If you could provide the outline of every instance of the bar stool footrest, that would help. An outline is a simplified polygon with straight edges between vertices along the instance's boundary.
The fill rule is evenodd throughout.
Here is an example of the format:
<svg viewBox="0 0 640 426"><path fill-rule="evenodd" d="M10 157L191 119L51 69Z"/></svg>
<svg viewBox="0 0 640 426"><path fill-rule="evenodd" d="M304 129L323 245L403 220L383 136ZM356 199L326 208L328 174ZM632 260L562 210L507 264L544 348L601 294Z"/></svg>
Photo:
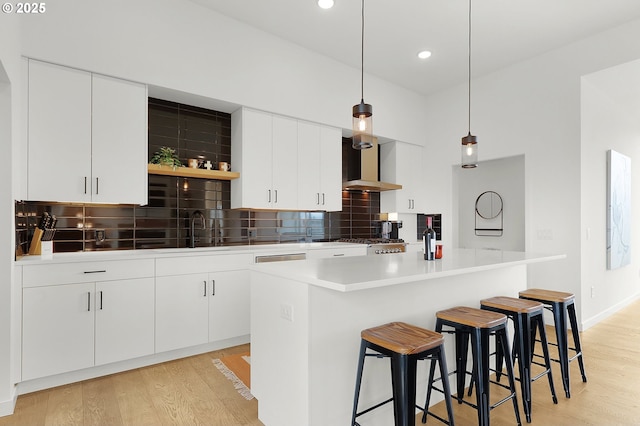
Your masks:
<svg viewBox="0 0 640 426"><path fill-rule="evenodd" d="M394 398L390 398L386 400L357 413L356 414L356 418L382 406L394 400L392 399Z"/></svg>

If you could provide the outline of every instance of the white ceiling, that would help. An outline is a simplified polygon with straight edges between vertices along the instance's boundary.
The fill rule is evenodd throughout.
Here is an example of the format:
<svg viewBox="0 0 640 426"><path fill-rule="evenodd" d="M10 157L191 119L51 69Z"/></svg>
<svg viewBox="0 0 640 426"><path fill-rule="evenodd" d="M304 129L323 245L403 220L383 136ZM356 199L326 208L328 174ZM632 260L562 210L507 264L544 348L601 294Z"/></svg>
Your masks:
<svg viewBox="0 0 640 426"><path fill-rule="evenodd" d="M373 75L420 93L428 94L466 81L468 69L468 0L367 0L365 4L365 73ZM615 26L640 18L640 0L481 0L472 4L472 75L478 76L545 52ZM321 10L314 0L190 0L206 7L351 66L360 70L360 0L335 0L335 6L329 10ZM416 53L424 49L432 50L433 56L425 61L417 60ZM367 82L365 77L365 100Z"/></svg>

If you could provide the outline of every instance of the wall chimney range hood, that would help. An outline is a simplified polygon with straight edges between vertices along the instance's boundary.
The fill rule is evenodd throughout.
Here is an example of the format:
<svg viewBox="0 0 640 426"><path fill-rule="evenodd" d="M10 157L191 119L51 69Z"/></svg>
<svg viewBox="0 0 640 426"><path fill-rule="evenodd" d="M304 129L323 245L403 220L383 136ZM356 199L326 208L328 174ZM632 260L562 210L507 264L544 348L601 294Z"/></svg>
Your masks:
<svg viewBox="0 0 640 426"><path fill-rule="evenodd" d="M402 185L380 181L378 171L379 163L378 159L379 153L377 138L373 137L373 144L372 148L364 150L357 150L351 149L351 143L349 143L348 148L343 151L343 156L348 157L342 160L346 161L347 179L342 186L343 190L356 190L378 192L402 189Z"/></svg>

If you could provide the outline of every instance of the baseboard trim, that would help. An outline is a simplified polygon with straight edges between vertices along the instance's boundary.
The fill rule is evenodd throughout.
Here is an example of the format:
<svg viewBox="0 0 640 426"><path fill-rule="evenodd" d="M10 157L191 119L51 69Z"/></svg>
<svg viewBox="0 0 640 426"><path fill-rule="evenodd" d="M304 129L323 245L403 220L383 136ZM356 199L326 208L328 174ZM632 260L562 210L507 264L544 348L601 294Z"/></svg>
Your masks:
<svg viewBox="0 0 640 426"><path fill-rule="evenodd" d="M586 330L591 327L595 325L619 311L639 299L640 299L640 291L621 301L605 310L590 318L586 320L582 321L582 331Z"/></svg>
<svg viewBox="0 0 640 426"><path fill-rule="evenodd" d="M20 395L90 379L134 369L191 356L235 346L248 343L250 342L250 335L243 336L210 343L156 354L134 359L113 363L46 377L24 381L18 384L17 390L16 394Z"/></svg>
<svg viewBox="0 0 640 426"><path fill-rule="evenodd" d="M14 386L12 389L12 397L8 400L4 401L0 401L0 417L9 416L13 414L15 409L16 404L18 395L17 388Z"/></svg>

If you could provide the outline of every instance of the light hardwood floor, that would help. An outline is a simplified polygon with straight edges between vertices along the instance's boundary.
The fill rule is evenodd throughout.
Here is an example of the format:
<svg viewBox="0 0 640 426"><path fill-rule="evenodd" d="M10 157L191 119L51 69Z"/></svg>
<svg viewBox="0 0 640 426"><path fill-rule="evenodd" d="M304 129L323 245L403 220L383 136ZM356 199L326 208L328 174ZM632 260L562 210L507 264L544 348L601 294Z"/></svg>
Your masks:
<svg viewBox="0 0 640 426"><path fill-rule="evenodd" d="M222 375L213 364L212 359L247 351L249 345L235 347L90 380L19 396L13 416L0 417L0 426L75 425L195 425L227 426L236 425L258 426L263 424L257 419L257 400L247 401L237 393L231 382Z"/></svg>
<svg viewBox="0 0 640 426"><path fill-rule="evenodd" d="M212 364L212 359L246 351L248 346L244 345L223 350L25 395L19 397L14 415L0 418L0 426L13 425L211 425L229 426L242 425L258 426L256 400L247 401L238 394L231 384ZM553 363L554 380L559 401L556 406L552 403L546 379L541 379L533 384L532 425L552 426L597 425L640 425L640 300L583 333L582 338L588 383L582 383L577 362L571 363L572 398L565 398L560 379L558 363ZM491 425L515 425L512 405L504 404L491 411ZM476 412L468 406L453 404L457 425L476 425ZM440 404L434 409L444 415L444 407ZM431 418L427 423L433 425L441 424ZM492 386L495 398L500 393Z"/></svg>

